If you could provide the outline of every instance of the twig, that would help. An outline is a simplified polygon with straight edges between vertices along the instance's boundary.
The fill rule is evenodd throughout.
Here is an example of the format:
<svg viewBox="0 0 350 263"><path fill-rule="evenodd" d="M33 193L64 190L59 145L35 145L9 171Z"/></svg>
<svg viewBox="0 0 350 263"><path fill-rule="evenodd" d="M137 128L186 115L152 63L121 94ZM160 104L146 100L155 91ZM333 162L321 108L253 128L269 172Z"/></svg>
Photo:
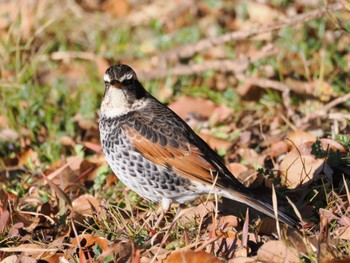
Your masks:
<svg viewBox="0 0 350 263"><path fill-rule="evenodd" d="M282 93L283 103L287 111L287 117L292 118L295 116L295 112L292 106L290 95L291 87L287 84L265 78L261 78L249 77L242 74L238 74L240 75L236 75L237 79L239 80L247 83L253 85L263 88L271 88L281 92ZM295 122L294 118L293 120Z"/></svg>
<svg viewBox="0 0 350 263"><path fill-rule="evenodd" d="M68 62L73 59L79 59L88 60L92 61L96 59L96 55L93 53L89 52L71 51L55 51L57 52L52 52L51 57L52 60L63 60L67 62Z"/></svg>
<svg viewBox="0 0 350 263"><path fill-rule="evenodd" d="M303 125L307 124L310 120L316 119L318 117L324 117L327 113L330 110L338 105L350 100L350 93L349 93L345 95L337 98L333 100L325 105L320 109L319 109L314 112L307 115L302 119L301 124Z"/></svg>
<svg viewBox="0 0 350 263"><path fill-rule="evenodd" d="M271 88L281 92L283 92L286 90L290 90L290 87L286 84L282 83L278 81L271 80L266 78L259 78L251 77L241 74L237 75L236 74L237 79L246 83L263 88Z"/></svg>
<svg viewBox="0 0 350 263"><path fill-rule="evenodd" d="M231 72L240 73L248 67L249 63L247 59L240 60L211 60L205 61L198 63L186 65L178 65L170 69L157 69L149 71L142 71L138 73L139 78L143 80L148 80L152 79L163 78L169 75L174 76L185 76L203 73L203 72L211 70L222 72Z"/></svg>
<svg viewBox="0 0 350 263"><path fill-rule="evenodd" d="M175 61L184 58L192 57L195 54L201 51L209 49L215 46L221 45L230 42L242 40L250 38L257 35L266 33L278 30L284 28L288 26L293 26L297 24L306 22L311 20L316 19L322 16L328 12L332 12L340 10L345 8L340 3L336 3L331 5L321 8L302 14L292 17L288 18L281 22L277 23L273 25L256 27L249 30L244 30L232 32L216 37L212 37L201 40L193 44L184 45L159 55L162 59L167 60Z"/></svg>
<svg viewBox="0 0 350 263"><path fill-rule="evenodd" d="M233 72L236 74L242 74L248 67L252 63L262 58L268 57L274 55L278 53L278 48L270 44L268 44L262 48L259 52L252 57L246 56L240 56L240 58L234 60L224 59L214 59L192 64L186 65L179 64L175 66L170 69L163 68L159 68L154 70L144 71L139 71L138 75L140 79L147 80L161 78L163 78L169 75L174 76L184 76L202 73L206 71L211 70L222 72Z"/></svg>

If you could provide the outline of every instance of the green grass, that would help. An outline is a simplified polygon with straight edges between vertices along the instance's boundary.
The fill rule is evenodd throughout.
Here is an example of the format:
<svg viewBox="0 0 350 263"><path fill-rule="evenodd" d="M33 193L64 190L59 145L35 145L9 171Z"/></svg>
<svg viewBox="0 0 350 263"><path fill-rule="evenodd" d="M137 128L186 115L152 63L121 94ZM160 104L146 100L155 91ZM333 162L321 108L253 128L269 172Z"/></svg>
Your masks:
<svg viewBox="0 0 350 263"><path fill-rule="evenodd" d="M103 213L84 219L78 234L86 232L115 241L122 238L130 238L137 245L146 250L151 249L153 244L149 243L152 234L151 223L144 224L146 219L153 216L156 207L125 188L121 182L107 183L111 171L103 161L96 161L101 155L83 147L83 142L99 143L97 128L83 128L77 120L77 116L90 125L97 127L99 107L104 91L100 61L110 64L121 63L135 64L142 70L156 69L162 62L156 57L159 53L171 50L183 44L190 44L208 36L207 28L199 25L203 18L209 18L216 34L232 31L229 22L249 22L248 2L237 4L225 1L206 1L201 4L207 7L194 6L198 12L186 11L173 21L162 22L157 18L133 28L122 18L114 18L100 10L87 11L75 2L68 1L58 4L53 1L44 1L46 5L43 14L34 8L30 34L27 39L22 30L24 18L19 15L16 20L0 32L0 117L5 120L5 126L0 121L0 131L7 126L19 134L19 140L12 142L0 142L0 193L10 197L10 210L20 204L19 211L43 212L41 207L48 206L52 208L51 216L56 225L50 225L46 220L44 229L57 227L64 232L74 220L71 209L44 181L41 174L71 156L80 156L88 163L97 163L98 168L92 180L76 180L66 189L68 198L74 199L87 192L100 200L108 200L103 207ZM252 51L257 52L270 43L278 48L277 54L265 57L250 63L244 75L259 78L267 78L284 83L287 78L310 83L321 79L331 85L331 95L322 93L302 94L291 92L291 101L298 118L303 119L307 112L349 92L349 37L328 15L299 26L284 28L267 40L250 39L222 45L227 59L236 59ZM233 109L235 114L228 121L212 126L206 124L201 126L215 136L232 142L232 149L218 152L227 161L246 162L233 154L237 149L246 146L263 155L269 146L262 146L265 137L284 136L294 129L283 117L287 116L282 93L265 87L258 96L248 99L240 96L236 89L246 84L236 80L226 82L224 90L217 90L218 72L209 70L200 74L185 76L168 76L163 79L141 80L148 91L165 103L170 103L175 99L185 95L210 99L217 105L224 104ZM348 216L348 212L337 208L345 206L346 192L342 184L341 172L335 169L334 183L317 184L312 191L301 192L302 202L299 207L304 210L309 206L316 210L323 208L333 211L339 216ZM195 241L209 236L207 229L199 229L199 223L195 220L187 224L176 223L164 247L171 250L187 246L186 240ZM336 152L328 152L316 147L315 156L326 158L332 167L349 164L349 154L339 157ZM200 63L212 58L212 54L205 51L192 57L177 61L167 61L169 68L182 64ZM349 256L349 244L341 239L332 239L331 250L335 257ZM10 224L0 235L0 247L11 247L23 243L18 236L7 236L10 232ZM348 135L349 121L345 117L336 140L349 149L350 139ZM324 129L326 135L334 121L327 119L319 119L310 122L310 130ZM49 245L50 241L36 228L30 242ZM286 14L286 7L294 6L292 1L275 0L271 4ZM32 149L38 156L38 162L29 158L25 164L18 165L27 149ZM319 216L315 213L309 219L317 224L308 230L308 236L314 236L319 230ZM272 177L276 185L281 184L278 175L273 169L261 168L260 172ZM239 145L242 131L252 132L248 145ZM343 114L348 114L350 103L346 102L333 110ZM65 146L59 141L64 135L72 138L76 146ZM338 220L332 220L328 229L335 235L341 224ZM317 253L311 250L304 258L304 262L316 262ZM94 57L71 58L69 52L86 52ZM170 225L176 213L174 207L167 215L164 225ZM54 58L58 51L65 52L62 59ZM224 79L235 78L233 73L224 73ZM340 15L346 29L349 23ZM266 66L273 71L265 75ZM274 121L278 122L277 128L271 125ZM36 205L28 201L39 200ZM237 236L242 236L240 228ZM345 180L350 181L347 174Z"/></svg>

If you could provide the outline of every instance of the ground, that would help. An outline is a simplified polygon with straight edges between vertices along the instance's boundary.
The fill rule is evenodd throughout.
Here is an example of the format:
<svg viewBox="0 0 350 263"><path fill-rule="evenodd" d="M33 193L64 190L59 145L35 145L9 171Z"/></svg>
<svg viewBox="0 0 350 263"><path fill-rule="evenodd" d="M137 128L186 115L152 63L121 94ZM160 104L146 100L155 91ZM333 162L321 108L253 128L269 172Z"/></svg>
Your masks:
<svg viewBox="0 0 350 263"><path fill-rule="evenodd" d="M60 262L205 262L258 262L348 262L350 250L349 134L350 80L350 4L346 1L292 1L284 0L262 1L206 1L68 0L8 0L0 3L0 256L1 262ZM301 223L301 227L291 229L251 210L215 196L204 196L183 206L173 205L159 226L155 228L158 205L143 199L120 183L106 163L99 142L98 120L99 108L104 92L103 74L107 67L119 63L131 65L146 89L176 112L221 156L232 173L243 183L267 202L277 204L281 210L296 217Z"/></svg>

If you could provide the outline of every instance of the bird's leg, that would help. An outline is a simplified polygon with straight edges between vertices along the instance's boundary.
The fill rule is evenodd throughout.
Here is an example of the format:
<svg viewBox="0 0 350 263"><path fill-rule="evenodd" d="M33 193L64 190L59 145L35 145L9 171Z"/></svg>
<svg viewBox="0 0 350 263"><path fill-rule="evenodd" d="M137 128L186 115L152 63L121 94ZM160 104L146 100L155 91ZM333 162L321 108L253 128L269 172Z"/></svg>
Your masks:
<svg viewBox="0 0 350 263"><path fill-rule="evenodd" d="M169 209L172 202L172 200L167 198L162 198L161 203L160 210L159 208L157 212L157 216L159 212L158 211L161 210L160 213L160 214L153 228L154 229L156 229L159 225L163 219L165 215Z"/></svg>

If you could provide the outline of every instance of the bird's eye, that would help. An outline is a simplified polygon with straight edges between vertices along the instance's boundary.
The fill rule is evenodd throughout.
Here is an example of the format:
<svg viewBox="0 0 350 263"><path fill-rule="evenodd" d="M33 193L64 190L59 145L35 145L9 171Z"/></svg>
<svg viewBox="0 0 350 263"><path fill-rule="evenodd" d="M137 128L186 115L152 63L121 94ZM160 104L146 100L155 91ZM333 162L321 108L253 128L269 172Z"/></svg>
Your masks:
<svg viewBox="0 0 350 263"><path fill-rule="evenodd" d="M134 79L124 79L122 82L122 83L124 86L127 85L132 84L133 80Z"/></svg>
<svg viewBox="0 0 350 263"><path fill-rule="evenodd" d="M117 86L121 83L117 80L114 80L114 79L110 81L110 85L115 86Z"/></svg>

